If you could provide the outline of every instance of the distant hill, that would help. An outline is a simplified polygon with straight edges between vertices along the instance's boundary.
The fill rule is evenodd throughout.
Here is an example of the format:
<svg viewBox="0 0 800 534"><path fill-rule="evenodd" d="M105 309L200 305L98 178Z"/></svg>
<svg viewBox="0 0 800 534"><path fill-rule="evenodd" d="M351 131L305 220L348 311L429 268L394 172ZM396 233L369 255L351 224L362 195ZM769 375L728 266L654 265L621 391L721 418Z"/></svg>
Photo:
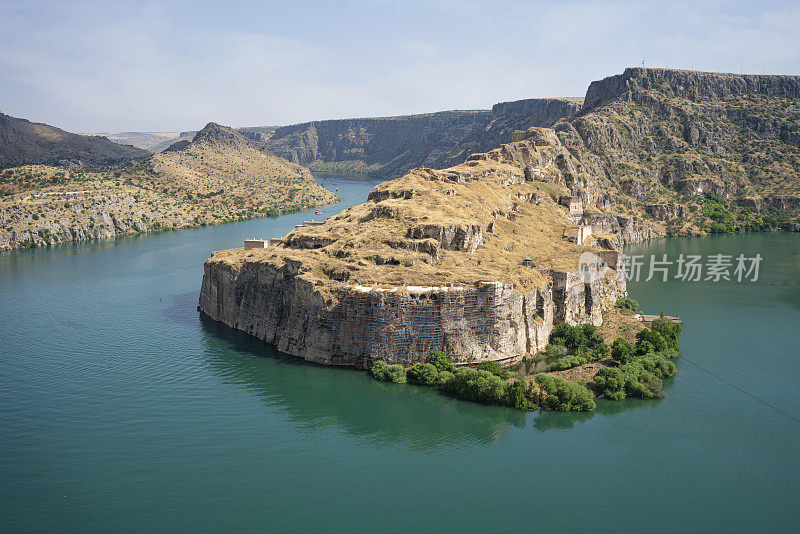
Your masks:
<svg viewBox="0 0 800 534"><path fill-rule="evenodd" d="M195 195L212 194L224 191L226 195L237 197L236 201L249 204L260 199L262 207L273 207L277 205L308 204L318 204L332 201L332 195L316 183L307 169L264 150L260 144L247 138L235 129L210 122L189 142L183 140L172 145L170 149L154 155L142 164L152 176L152 180L170 189Z"/></svg>
<svg viewBox="0 0 800 534"><path fill-rule="evenodd" d="M118 144L104 137L74 134L46 124L34 123L24 119L16 118L0 113L0 169L29 164L63 165L72 164L93 168L109 168L147 157L149 153L133 146Z"/></svg>
<svg viewBox="0 0 800 534"><path fill-rule="evenodd" d="M152 152L157 153L162 151L173 145L178 142L184 141L191 142L198 131L185 131L179 133L176 137L165 139L154 145L150 149Z"/></svg>
<svg viewBox="0 0 800 534"><path fill-rule="evenodd" d="M68 169L51 166L23 166L0 171L0 250L84 240L112 238L119 235L212 225L303 210L336 201L336 195L317 184L308 170L264 150L261 144L251 140L232 128L210 123L190 141L177 141L169 150L112 171L94 171L76 168Z"/></svg>
<svg viewBox="0 0 800 534"><path fill-rule="evenodd" d="M86 135L97 135L106 137L117 144L130 145L152 152L157 152L156 147L160 146L166 143L170 144L178 140L180 136L187 132L101 132ZM192 135L197 132L191 132Z"/></svg>
<svg viewBox="0 0 800 534"><path fill-rule="evenodd" d="M163 151L178 141L191 141L198 131L184 131L182 132L134 132L100 133L93 135L102 135L117 143L124 144L128 144L155 153ZM236 128L240 133L253 141L260 143L266 142L271 136L277 127L271 126L265 126L261 127L250 127Z"/></svg>

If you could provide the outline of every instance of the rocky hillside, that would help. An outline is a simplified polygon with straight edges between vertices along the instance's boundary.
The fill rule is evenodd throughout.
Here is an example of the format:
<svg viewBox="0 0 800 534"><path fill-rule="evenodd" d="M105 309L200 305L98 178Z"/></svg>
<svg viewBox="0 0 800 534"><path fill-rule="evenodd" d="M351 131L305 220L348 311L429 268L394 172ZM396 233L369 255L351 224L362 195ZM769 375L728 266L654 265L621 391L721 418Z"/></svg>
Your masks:
<svg viewBox="0 0 800 534"><path fill-rule="evenodd" d="M0 169L31 164L83 166L89 168L103 168L116 167L148 156L150 152L128 145L121 145L103 137L74 134L45 124L35 123L0 113Z"/></svg>
<svg viewBox="0 0 800 534"><path fill-rule="evenodd" d="M143 164L155 183L179 191L205 194L223 190L230 194L236 194L242 202L249 203L247 198L254 195L260 198L291 196L290 200L302 192L297 187L302 187L307 193L312 190L323 191L316 183L308 170L262 149L260 144L251 140L232 128L210 123L196 134L190 143L180 142L168 150L154 155Z"/></svg>
<svg viewBox="0 0 800 534"><path fill-rule="evenodd" d="M400 176L412 168L420 166L442 168L461 163L471 153L489 150L510 141L513 131L535 126L551 126L560 118L572 115L581 108L581 98L535 99L496 104L491 111L451 111L409 116L319 121L278 128L267 142L268 148L280 156L319 171L370 173L390 178Z"/></svg>
<svg viewBox="0 0 800 534"><path fill-rule="evenodd" d="M661 69L629 68L622 74L592 83L587 91L584 108L580 113L555 125L562 142L579 161L608 182L607 189L624 208L644 208L650 217L668 222L668 232L672 234L698 234L742 229L759 230L773 228L796 229L800 204L800 77L723 74Z"/></svg>
<svg viewBox="0 0 800 534"><path fill-rule="evenodd" d="M92 171L44 166L22 166L0 172L0 250L65 242L108 238L151 231L210 225L295 211L333 202L337 197L316 183L308 170L264 151L257 145L233 129L210 123L187 145L115 171Z"/></svg>

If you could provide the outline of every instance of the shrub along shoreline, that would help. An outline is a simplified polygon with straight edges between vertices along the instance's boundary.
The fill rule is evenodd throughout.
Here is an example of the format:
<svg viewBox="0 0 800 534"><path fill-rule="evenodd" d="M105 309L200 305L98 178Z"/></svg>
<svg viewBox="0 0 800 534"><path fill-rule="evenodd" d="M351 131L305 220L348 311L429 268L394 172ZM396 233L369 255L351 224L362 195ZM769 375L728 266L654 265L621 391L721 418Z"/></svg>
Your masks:
<svg viewBox="0 0 800 534"><path fill-rule="evenodd" d="M591 324L573 325L562 323L554 328L545 353L557 358L547 366L547 372L536 374L532 381L517 373L503 369L498 362L485 362L472 366L456 367L445 352L431 351L424 361L407 368L402 365L376 361L369 373L378 381L411 384L436 388L446 395L483 404L508 406L524 410L590 411L596 408L595 395L616 401L627 397L650 398L663 398L663 380L678 373L673 361L679 354L677 341L682 327L663 316L663 311L661 317L653 321L650 328L638 332L634 345L620 337L609 346L604 341L597 328ZM570 369L603 360L608 363L595 374L593 382L571 381L548 373ZM636 303L627 299L623 306L632 308Z"/></svg>

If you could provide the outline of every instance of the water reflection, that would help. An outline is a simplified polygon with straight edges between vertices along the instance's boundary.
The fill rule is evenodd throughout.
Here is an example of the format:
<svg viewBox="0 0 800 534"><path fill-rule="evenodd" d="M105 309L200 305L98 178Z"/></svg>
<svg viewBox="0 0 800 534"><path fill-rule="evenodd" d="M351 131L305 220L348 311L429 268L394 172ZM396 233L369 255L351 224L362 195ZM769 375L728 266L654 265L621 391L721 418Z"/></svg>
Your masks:
<svg viewBox="0 0 800 534"><path fill-rule="evenodd" d="M283 355L259 340L201 316L204 339L204 352L208 365L222 380L246 388L270 405L282 408L295 423L309 430L325 427L337 427L351 436L364 437L379 443L402 444L411 449L425 449L491 442L504 436L511 427L524 427L530 414L510 408L483 406L446 397L429 388L382 383L373 380L363 372L315 365L294 357Z"/></svg>

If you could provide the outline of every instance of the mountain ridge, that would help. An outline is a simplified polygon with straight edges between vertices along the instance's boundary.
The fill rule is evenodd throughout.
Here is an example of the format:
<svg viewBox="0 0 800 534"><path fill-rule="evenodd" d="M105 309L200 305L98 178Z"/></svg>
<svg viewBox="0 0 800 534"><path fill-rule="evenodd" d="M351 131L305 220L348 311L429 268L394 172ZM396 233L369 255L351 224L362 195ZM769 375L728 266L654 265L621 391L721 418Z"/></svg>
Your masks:
<svg viewBox="0 0 800 534"><path fill-rule="evenodd" d="M529 99L495 104L491 110L453 110L402 116L323 120L306 122L278 128L266 143L267 148L288 160L303 164L316 171L354 172L378 175L388 178L399 176L413 168L423 166L438 168L451 166L461 162L471 153L489 150L509 141L513 132L531 126L550 126L563 116L575 113L581 106L581 97L562 98Z"/></svg>
<svg viewBox="0 0 800 534"><path fill-rule="evenodd" d="M121 145L101 136L87 136L73 133L42 123L38 123L0 113L0 169L28 164L73 165L101 168L113 167L147 157L150 153L130 145Z"/></svg>

